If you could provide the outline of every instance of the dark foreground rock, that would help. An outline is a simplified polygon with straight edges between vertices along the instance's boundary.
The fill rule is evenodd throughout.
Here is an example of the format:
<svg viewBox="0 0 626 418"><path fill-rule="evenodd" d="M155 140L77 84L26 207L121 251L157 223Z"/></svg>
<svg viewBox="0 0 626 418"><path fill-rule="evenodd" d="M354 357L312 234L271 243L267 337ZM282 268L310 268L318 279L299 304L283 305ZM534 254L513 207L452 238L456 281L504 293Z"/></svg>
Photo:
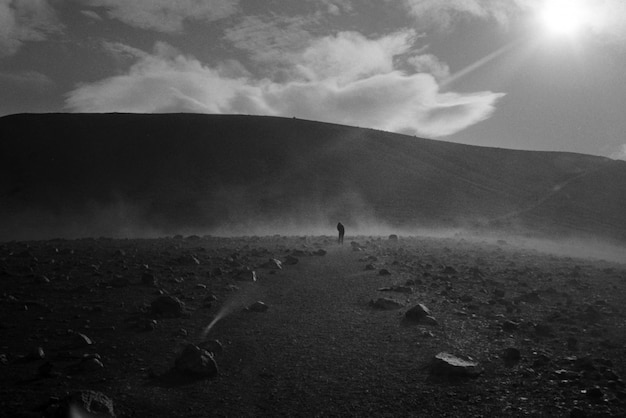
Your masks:
<svg viewBox="0 0 626 418"><path fill-rule="evenodd" d="M44 406L43 415L46 418L81 418L85 417L112 418L116 417L113 406L113 401L108 397L100 392L89 390L83 390L70 393L69 395L59 400L51 399L49 403Z"/></svg>
<svg viewBox="0 0 626 418"><path fill-rule="evenodd" d="M193 344L188 344L175 362L175 371L192 377L205 378L215 377L218 373L218 367L215 361L212 353Z"/></svg>

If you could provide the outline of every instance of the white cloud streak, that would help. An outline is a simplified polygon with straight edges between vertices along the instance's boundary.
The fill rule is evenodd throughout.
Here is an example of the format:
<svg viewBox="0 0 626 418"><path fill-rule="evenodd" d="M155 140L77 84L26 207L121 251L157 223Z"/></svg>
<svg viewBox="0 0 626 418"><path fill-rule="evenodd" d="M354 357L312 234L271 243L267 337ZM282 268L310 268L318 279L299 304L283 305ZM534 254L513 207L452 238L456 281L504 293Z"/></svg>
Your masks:
<svg viewBox="0 0 626 418"><path fill-rule="evenodd" d="M51 35L59 33L63 30L63 26L58 19L54 10L46 0L0 0L0 57L13 55L20 49L24 42L33 41L43 41Z"/></svg>
<svg viewBox="0 0 626 418"><path fill-rule="evenodd" d="M119 20L131 26L167 33L183 32L184 22L193 20L198 21L212 22L232 15L238 11L239 0L178 0L174 1L170 0L81 0L84 5L92 7L101 7L106 9L108 17Z"/></svg>
<svg viewBox="0 0 626 418"><path fill-rule="evenodd" d="M299 51L294 51L284 57L285 65L291 65L291 79L278 81L267 78L255 78L232 62L214 67L206 66L193 57L185 56L163 43L158 43L153 53L139 58L126 74L79 86L67 96L66 107L72 111L93 112L175 112L230 113L287 116L435 137L450 135L489 117L503 94L488 92L470 94L440 93L437 81L431 74L423 73L406 74L394 68L394 57L410 52L414 35L413 31L404 31L371 40L355 32L342 32L335 35L312 40L308 46ZM125 50L118 45L116 50Z"/></svg>

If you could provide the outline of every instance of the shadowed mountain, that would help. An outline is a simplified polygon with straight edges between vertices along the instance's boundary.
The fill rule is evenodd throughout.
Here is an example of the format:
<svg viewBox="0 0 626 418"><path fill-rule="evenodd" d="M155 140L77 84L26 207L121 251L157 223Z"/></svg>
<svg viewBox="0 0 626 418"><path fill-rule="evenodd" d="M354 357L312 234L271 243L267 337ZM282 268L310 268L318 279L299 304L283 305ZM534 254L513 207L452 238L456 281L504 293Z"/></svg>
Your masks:
<svg viewBox="0 0 626 418"><path fill-rule="evenodd" d="M542 235L591 235L626 241L626 162L572 153L518 151L462 145L358 128L302 120L267 117L186 114L25 114L0 117L0 239L91 236L140 236L177 233L301 233L313 231L334 233L334 226L339 219L352 231L368 232L377 225L418 230L422 228L489 228Z"/></svg>

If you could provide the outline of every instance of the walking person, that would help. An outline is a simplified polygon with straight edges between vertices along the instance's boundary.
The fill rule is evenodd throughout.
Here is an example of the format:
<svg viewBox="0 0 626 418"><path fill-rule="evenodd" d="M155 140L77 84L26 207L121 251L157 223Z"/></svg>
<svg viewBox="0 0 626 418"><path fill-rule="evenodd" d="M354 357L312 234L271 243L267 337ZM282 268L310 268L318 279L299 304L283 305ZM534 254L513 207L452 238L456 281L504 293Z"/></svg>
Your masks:
<svg viewBox="0 0 626 418"><path fill-rule="evenodd" d="M343 245L345 230L345 229L342 223L340 221L337 225L338 234L338 244Z"/></svg>

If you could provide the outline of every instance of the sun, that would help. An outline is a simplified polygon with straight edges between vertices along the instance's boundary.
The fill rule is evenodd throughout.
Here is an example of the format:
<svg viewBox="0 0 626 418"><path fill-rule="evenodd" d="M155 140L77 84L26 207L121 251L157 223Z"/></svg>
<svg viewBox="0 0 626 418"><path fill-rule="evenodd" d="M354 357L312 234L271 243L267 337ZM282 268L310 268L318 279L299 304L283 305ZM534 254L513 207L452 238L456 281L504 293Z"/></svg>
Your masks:
<svg viewBox="0 0 626 418"><path fill-rule="evenodd" d="M546 0L545 4L540 12L540 17L543 24L548 31L556 35L572 36L577 34L589 24L590 12L581 0Z"/></svg>

